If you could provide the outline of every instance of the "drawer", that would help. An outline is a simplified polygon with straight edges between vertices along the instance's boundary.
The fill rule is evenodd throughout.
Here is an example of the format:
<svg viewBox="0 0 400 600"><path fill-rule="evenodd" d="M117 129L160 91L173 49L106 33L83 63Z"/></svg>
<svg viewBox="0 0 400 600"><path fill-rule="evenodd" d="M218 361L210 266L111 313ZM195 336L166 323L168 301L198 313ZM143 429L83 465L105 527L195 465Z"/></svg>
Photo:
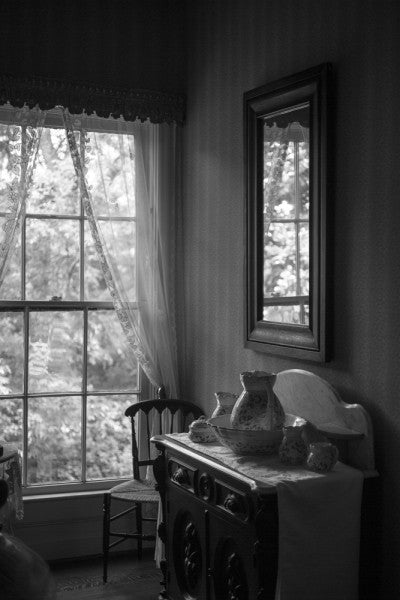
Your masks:
<svg viewBox="0 0 400 600"><path fill-rule="evenodd" d="M252 503L250 497L244 492L228 485L222 481L218 480L215 480L215 504L218 509L238 520L244 522L250 521L252 516Z"/></svg>
<svg viewBox="0 0 400 600"><path fill-rule="evenodd" d="M179 487L184 489L193 494L195 493L195 488L198 470L192 466L185 463L183 461L170 458L168 461L168 468L167 466L168 477L171 482Z"/></svg>

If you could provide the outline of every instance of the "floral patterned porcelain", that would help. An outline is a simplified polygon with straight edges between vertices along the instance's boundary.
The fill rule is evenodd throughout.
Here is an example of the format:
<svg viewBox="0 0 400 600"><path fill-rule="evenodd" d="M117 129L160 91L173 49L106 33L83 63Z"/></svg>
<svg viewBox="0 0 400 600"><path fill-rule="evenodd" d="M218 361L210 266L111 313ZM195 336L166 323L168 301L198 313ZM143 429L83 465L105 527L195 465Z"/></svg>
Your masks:
<svg viewBox="0 0 400 600"><path fill-rule="evenodd" d="M208 443L215 442L216 438L213 430L208 423L205 416L201 416L198 420L193 421L189 426L189 437L193 442L202 443Z"/></svg>
<svg viewBox="0 0 400 600"><path fill-rule="evenodd" d="M276 454L283 437L282 429L278 430L261 430L237 429L231 427L230 419L230 415L228 414L209 419L209 422L213 429L220 443L226 446L236 454L242 455L251 454Z"/></svg>
<svg viewBox="0 0 400 600"><path fill-rule="evenodd" d="M333 469L338 459L338 449L334 444L327 442L318 442L310 444L309 449L309 454L307 460L307 465L310 470L321 473L325 473Z"/></svg>
<svg viewBox="0 0 400 600"><path fill-rule="evenodd" d="M307 446L302 437L303 430L303 426L287 426L283 428L283 434L284 436L279 448L279 457L281 462L286 465L300 465L306 461L308 451L307 450Z"/></svg>
<svg viewBox="0 0 400 600"><path fill-rule="evenodd" d="M277 397L273 392L273 388L276 378L276 374L260 371L241 372L240 377L244 390L238 399L233 408L231 416L231 428L257 430L281 430L285 420L285 414L281 404Z"/></svg>
<svg viewBox="0 0 400 600"><path fill-rule="evenodd" d="M238 455L252 455L261 454L270 455L278 453L278 449L283 437L283 428L275 430L262 430L236 429L232 428L230 421L230 415L226 414L218 417L210 418L208 422L212 427L219 442L231 450ZM285 414L285 425L290 426L299 425L303 425L305 421L293 415Z"/></svg>
<svg viewBox="0 0 400 600"><path fill-rule="evenodd" d="M211 416L212 418L226 414L231 414L233 408L235 404L238 399L238 395L230 392L220 392L222 391L214 393L217 403L217 405L213 412Z"/></svg>

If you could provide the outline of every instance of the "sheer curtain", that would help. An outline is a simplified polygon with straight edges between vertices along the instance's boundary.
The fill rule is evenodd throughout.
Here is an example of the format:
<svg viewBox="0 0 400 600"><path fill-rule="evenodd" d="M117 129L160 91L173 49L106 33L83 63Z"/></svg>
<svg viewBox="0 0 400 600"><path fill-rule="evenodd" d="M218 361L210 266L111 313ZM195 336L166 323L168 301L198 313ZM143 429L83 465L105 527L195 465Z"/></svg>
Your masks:
<svg viewBox="0 0 400 600"><path fill-rule="evenodd" d="M27 107L15 108L8 104L0 107L0 142L6 146L1 170L0 197L1 228L0 233L0 287L19 239L17 233L25 208L44 123L57 127L64 125L90 228L106 283L131 351L154 386L164 385L169 396L178 397L174 283L175 279L175 224L177 127L175 123L155 123L83 115L77 116L60 107L49 112ZM115 153L114 164L119 176L110 178L108 173L109 161L103 156L99 139L105 134L114 136ZM129 236L136 236L137 255L127 257L126 248ZM118 187L118 192L108 185L111 178Z"/></svg>
<svg viewBox="0 0 400 600"><path fill-rule="evenodd" d="M112 190L107 187L107 174L99 144L99 139L108 124L93 117L74 118L64 109L63 118L75 169L81 185L81 193L105 279L121 324L129 342L129 346L153 385L158 387L163 383L169 396L178 397L177 381L176 334L174 308L175 255L176 171L177 136L176 125L135 121L131 122L118 121L119 166L126 195L124 206L116 206L113 200ZM136 236L137 255L132 262L134 273L130 270L125 271L119 259L121 238L113 220L118 213L135 217L135 228L129 233ZM164 554L164 546L157 536L154 558L159 567ZM154 481L153 470L149 467L146 471L146 480ZM157 433L158 419L152 419L152 434ZM160 524L162 517L160 502L156 519ZM139 447L141 442L139 425Z"/></svg>
<svg viewBox="0 0 400 600"><path fill-rule="evenodd" d="M271 222L274 215L275 206L279 198L283 172L287 158L289 146L290 142L309 142L309 128L302 126L297 120L289 123L286 127L279 127L275 124L271 125L265 123L264 128L264 227L264 235L268 233Z"/></svg>
<svg viewBox="0 0 400 600"><path fill-rule="evenodd" d="M169 397L178 397L174 283L175 277L175 223L177 128L175 123L155 123L82 115L71 115L66 109L60 108L47 112L36 108L15 108L5 105L0 108L0 141L7 146L5 164L1 164L0 201L1 222L0 237L0 287L19 239L17 233L25 208L38 149L45 120L49 115L52 126L64 125L90 228L106 283L133 357L138 360L149 380L157 388L163 384ZM111 177L107 170L110 161L102 153L99 139L105 134L114 136L115 155L114 166L118 171L118 177ZM135 256L127 256L128 236L135 236L137 252ZM111 178L118 190L109 185Z"/></svg>
<svg viewBox="0 0 400 600"><path fill-rule="evenodd" d="M164 385L170 397L178 396L177 381L176 334L174 307L175 220L176 172L176 124L154 124L149 122L100 119L94 116L72 115L66 109L62 109L64 125L90 228L106 283L131 351L154 386ZM109 184L109 160L105 160L100 144L101 136L117 129L115 144L118 149L115 158L115 168L119 170L118 183L119 187L118 200ZM120 259L125 255L124 244L129 236L135 236L137 252L126 261Z"/></svg>
<svg viewBox="0 0 400 600"><path fill-rule="evenodd" d="M46 112L36 108L30 109L25 106L21 108L14 108L9 105L2 105L0 109L0 142L4 147L3 159L0 168L0 212L5 214L0 217L1 226L0 231L0 286L2 285L13 254L19 241L18 230L25 211L27 198L29 194L32 176L34 170L44 122L46 117Z"/></svg>

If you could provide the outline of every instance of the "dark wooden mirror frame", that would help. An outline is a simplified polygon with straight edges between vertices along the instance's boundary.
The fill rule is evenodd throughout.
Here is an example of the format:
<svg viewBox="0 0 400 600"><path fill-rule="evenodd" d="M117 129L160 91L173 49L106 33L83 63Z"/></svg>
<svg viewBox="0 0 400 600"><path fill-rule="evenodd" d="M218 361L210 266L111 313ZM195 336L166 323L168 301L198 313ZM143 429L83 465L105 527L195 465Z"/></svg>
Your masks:
<svg viewBox="0 0 400 600"><path fill-rule="evenodd" d="M328 167L331 167L328 152L331 143L330 126L331 84L331 65L323 64L318 66L249 91L244 94L244 136L246 192L245 222L246 226L245 295L245 347L259 351L306 360L324 362L329 359L331 325L332 321L328 283L332 280L329 270L327 224L331 232L331 201L328 197L328 192L331 188ZM263 174L262 129L264 117L277 111L290 109L309 101L311 114L310 131L310 175L309 182L310 204L310 243L309 296L310 306L309 325L299 325L263 321L263 240L264 236L263 213Z"/></svg>

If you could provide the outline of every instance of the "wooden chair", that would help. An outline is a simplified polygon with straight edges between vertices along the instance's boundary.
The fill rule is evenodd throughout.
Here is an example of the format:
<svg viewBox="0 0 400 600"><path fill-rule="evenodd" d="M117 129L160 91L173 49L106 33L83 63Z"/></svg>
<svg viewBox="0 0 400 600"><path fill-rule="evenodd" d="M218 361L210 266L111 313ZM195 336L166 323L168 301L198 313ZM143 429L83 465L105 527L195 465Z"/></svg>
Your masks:
<svg viewBox="0 0 400 600"><path fill-rule="evenodd" d="M126 409L125 414L131 421L131 434L133 473L133 479L114 486L104 494L103 507L103 582L107 581L108 558L110 549L128 539L137 539L137 557L141 560L143 541L155 541L156 533L147 534L143 532L143 522L151 521L156 522L157 518L143 517L142 512L142 503L149 503L158 504L159 495L155 488L155 483L143 477L143 467L145 471L154 461L150 439L154 433L160 434L181 431L186 431L190 423L204 413L199 407L189 402L164 397L163 388L159 388L158 399L148 400L137 402ZM136 513L136 531L119 531L111 530L111 523L132 512ZM111 504L113 500L130 504L129 508L111 516ZM140 443L137 439L136 429L138 429ZM116 537L115 541L110 542L110 538Z"/></svg>

